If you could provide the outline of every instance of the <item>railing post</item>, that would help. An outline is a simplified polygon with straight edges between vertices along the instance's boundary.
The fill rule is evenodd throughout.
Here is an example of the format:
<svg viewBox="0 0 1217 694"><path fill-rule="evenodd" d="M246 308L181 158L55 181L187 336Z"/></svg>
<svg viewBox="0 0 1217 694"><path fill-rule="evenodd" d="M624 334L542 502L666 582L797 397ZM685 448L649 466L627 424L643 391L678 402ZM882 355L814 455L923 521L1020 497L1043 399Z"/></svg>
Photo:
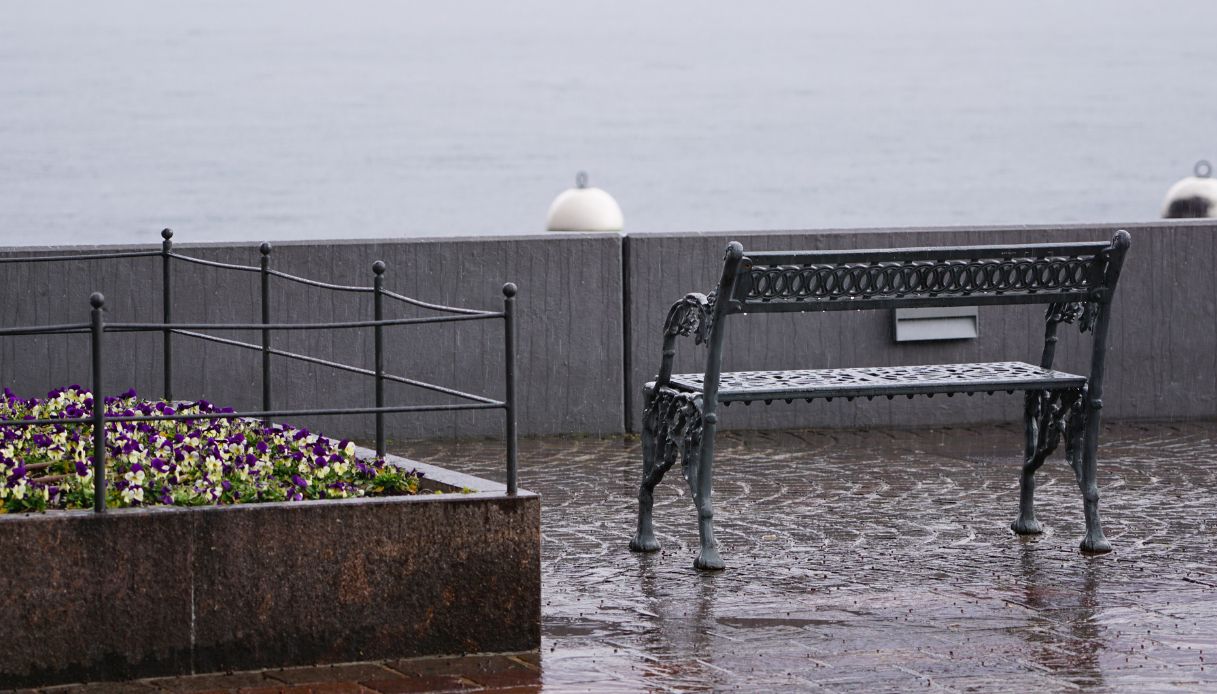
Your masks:
<svg viewBox="0 0 1217 694"><path fill-rule="evenodd" d="M383 326L377 324L374 328L375 405L378 409L384 407L384 367ZM379 260L374 262L372 267L374 274L374 321L383 321L383 296L385 263ZM376 452L378 457L383 457L386 452L384 422L384 412L378 411L375 416L376 436Z"/></svg>
<svg viewBox="0 0 1217 694"><path fill-rule="evenodd" d="M504 300L505 368L506 390L505 396L506 440L506 475L507 495L517 494L517 421L515 375L515 335L514 314L517 286L513 283L506 283L502 289Z"/></svg>
<svg viewBox="0 0 1217 694"><path fill-rule="evenodd" d="M94 513L104 513L106 509L105 495L106 489L106 479L105 458L106 452L104 420L105 401L103 388L102 339L104 332L104 321L103 317L104 295L95 291L89 299L92 307L91 316L92 390L93 401L94 467Z"/></svg>
<svg viewBox="0 0 1217 694"><path fill-rule="evenodd" d="M270 323L270 279L269 268L271 245L267 242L263 242L260 246L261 314L261 321L264 326ZM261 332L262 354L262 408L264 412L272 410L272 398L270 364L271 359L270 330L264 328ZM263 422L269 424L269 417L263 416Z"/></svg>
<svg viewBox="0 0 1217 694"><path fill-rule="evenodd" d="M168 227L161 231L162 240L162 303L163 323L168 324L172 323L171 278L171 257L173 232ZM171 402L173 398L172 391L172 358L171 329L166 328L162 330L163 348L163 391L165 401Z"/></svg>

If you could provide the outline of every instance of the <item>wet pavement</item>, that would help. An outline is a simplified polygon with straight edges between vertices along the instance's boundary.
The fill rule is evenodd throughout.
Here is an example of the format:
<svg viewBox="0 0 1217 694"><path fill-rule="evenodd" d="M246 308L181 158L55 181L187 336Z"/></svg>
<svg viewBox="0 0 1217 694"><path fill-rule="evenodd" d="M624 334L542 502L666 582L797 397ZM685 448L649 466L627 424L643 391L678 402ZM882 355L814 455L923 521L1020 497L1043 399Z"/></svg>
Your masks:
<svg viewBox="0 0 1217 694"><path fill-rule="evenodd" d="M1016 426L910 431L786 431L722 435L715 479L716 523L727 571L707 576L691 568L697 545L695 511L677 467L657 489L655 524L663 549L655 555L633 554L625 547L635 523L639 447L636 441L574 439L527 441L520 484L543 494L543 675L544 691L909 691L1090 691L1217 690L1217 423L1109 425L1102 438L1100 479L1105 530L1116 552L1092 559L1076 551L1083 532L1082 503L1072 472L1058 453L1039 471L1036 510L1047 531L1039 538L1021 539L1007 530L1016 513L1021 434ZM471 467L485 475L501 475L497 445L407 446L403 453L432 462Z"/></svg>
<svg viewBox="0 0 1217 694"><path fill-rule="evenodd" d="M536 439L521 442L521 485L543 494L543 645L540 658L462 659L369 664L395 673L378 679L315 667L287 682L282 670L228 676L262 678L254 683L222 678L132 683L139 691L262 688L326 691L827 691L838 692L1217 691L1217 421L1173 424L1116 424L1106 427L1100 450L1101 511L1113 554L1086 558L1076 550L1083 531L1081 499L1069 466L1056 454L1038 474L1037 514L1047 531L1037 538L1017 538L1007 529L1016 512L1021 433L1013 426L897 431L789 431L720 434L715 483L716 523L727 571L706 575L691 568L697 545L695 511L677 467L656 490L655 522L662 552L640 556L626 547L634 527L640 458L636 439ZM502 450L497 442L398 444L396 453L475 474L500 478ZM307 672L326 674L326 684L310 685Z"/></svg>

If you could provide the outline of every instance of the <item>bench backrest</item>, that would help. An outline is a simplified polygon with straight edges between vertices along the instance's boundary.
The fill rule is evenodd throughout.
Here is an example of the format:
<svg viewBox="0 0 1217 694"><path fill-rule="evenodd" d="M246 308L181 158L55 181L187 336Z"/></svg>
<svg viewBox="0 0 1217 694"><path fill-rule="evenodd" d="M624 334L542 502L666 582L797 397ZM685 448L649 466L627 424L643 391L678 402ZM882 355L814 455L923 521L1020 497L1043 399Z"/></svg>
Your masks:
<svg viewBox="0 0 1217 694"><path fill-rule="evenodd" d="M745 313L874 309L902 307L1049 303L1045 316L1045 341L1040 366L1052 367L1059 323L1076 323L1079 330L1093 334L1089 396L1092 407L1100 407L1110 304L1131 239L1127 231L1118 231L1111 242L895 249L846 251L764 252L747 254L738 242L728 244L721 279L713 295L690 294L672 306L664 325L663 361L654 386L658 388L670 383L677 336L692 335L709 346L703 380L707 430L712 430L720 375L726 319L730 314Z"/></svg>
<svg viewBox="0 0 1217 694"><path fill-rule="evenodd" d="M728 247L718 297L730 297L723 307L726 313L849 310L907 307L1109 301L1130 242L1128 232L1120 231L1111 242L863 250L851 251L745 252L737 242Z"/></svg>

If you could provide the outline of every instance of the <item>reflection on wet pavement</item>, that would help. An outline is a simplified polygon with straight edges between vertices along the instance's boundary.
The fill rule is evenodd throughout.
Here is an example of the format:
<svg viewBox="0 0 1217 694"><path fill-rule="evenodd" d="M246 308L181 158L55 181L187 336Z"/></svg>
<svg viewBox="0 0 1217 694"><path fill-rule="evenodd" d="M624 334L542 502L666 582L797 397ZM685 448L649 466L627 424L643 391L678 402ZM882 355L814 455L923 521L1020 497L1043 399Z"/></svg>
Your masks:
<svg viewBox="0 0 1217 694"><path fill-rule="evenodd" d="M1048 530L1038 538L1020 539L1007 530L1017 507L1020 431L1012 426L925 430L752 432L720 435L715 484L716 524L728 571L707 576L691 568L697 545L695 512L677 468L656 491L656 531L664 550L651 556L631 553L626 546L635 522L640 456L637 441L616 439L539 439L522 442L521 485L543 494L543 689L547 691L896 691L1217 690L1217 423L1117 424L1107 427L1099 453L1104 529L1117 551L1090 559L1075 549L1083 533L1082 504L1071 470L1057 455L1038 474L1037 514ZM501 476L501 445L495 442L399 444L397 453L496 479Z"/></svg>

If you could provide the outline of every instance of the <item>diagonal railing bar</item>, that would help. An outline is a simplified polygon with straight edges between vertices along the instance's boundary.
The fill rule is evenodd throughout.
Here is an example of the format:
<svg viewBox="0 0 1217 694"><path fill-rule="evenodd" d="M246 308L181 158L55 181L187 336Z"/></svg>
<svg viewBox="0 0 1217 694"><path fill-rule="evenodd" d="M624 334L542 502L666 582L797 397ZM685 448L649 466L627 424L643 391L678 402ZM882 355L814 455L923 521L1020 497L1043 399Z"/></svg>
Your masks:
<svg viewBox="0 0 1217 694"><path fill-rule="evenodd" d="M305 278L275 270L268 270L268 274L272 276L310 286L338 291L371 293L375 291L373 287L334 284Z"/></svg>
<svg viewBox="0 0 1217 694"><path fill-rule="evenodd" d="M87 333L91 328L91 324L87 323L80 324L66 324L43 326L21 326L10 328L0 328L0 336L32 335L47 334L66 334Z"/></svg>
<svg viewBox="0 0 1217 694"><path fill-rule="evenodd" d="M500 312L489 311L448 306L423 301L402 295L384 289L383 295L408 304L428 309L471 315L501 315Z"/></svg>
<svg viewBox="0 0 1217 694"><path fill-rule="evenodd" d="M125 322L108 323L107 328L129 331L158 331L163 329L180 330L315 330L365 328L379 326L393 326L457 322L502 318L503 314L498 312L475 315L460 315L413 318L321 323L282 323L274 324L252 323L176 323L170 324Z"/></svg>
<svg viewBox="0 0 1217 694"><path fill-rule="evenodd" d="M380 376L386 380L417 387L439 393L446 394L488 404L502 404L502 401L426 382L386 373ZM352 373L376 377L376 371L310 356L271 348L270 354L308 363L317 364ZM173 333L222 344L261 352L262 345L253 344L185 330L174 330Z"/></svg>
<svg viewBox="0 0 1217 694"><path fill-rule="evenodd" d="M9 257L0 258L0 264L7 263L63 262L77 260L92 260L122 258L147 257L160 256L160 251L135 251L123 252L117 251L110 253L97 253L73 255L39 256Z"/></svg>
<svg viewBox="0 0 1217 694"><path fill-rule="evenodd" d="M253 419L268 416L280 417L345 415L378 413L393 413L501 409L503 404L470 403L466 404L431 405L413 405L355 408L323 408L265 411L260 410L204 413L188 413L168 415L121 415L105 414L104 422L177 421L224 419ZM87 418L12 420L0 420L0 426L40 426L60 424L94 424L94 417Z"/></svg>
<svg viewBox="0 0 1217 694"><path fill-rule="evenodd" d="M205 266L248 272L259 272L260 268L256 266L248 266L208 260L179 254L169 251L166 255L171 258Z"/></svg>

